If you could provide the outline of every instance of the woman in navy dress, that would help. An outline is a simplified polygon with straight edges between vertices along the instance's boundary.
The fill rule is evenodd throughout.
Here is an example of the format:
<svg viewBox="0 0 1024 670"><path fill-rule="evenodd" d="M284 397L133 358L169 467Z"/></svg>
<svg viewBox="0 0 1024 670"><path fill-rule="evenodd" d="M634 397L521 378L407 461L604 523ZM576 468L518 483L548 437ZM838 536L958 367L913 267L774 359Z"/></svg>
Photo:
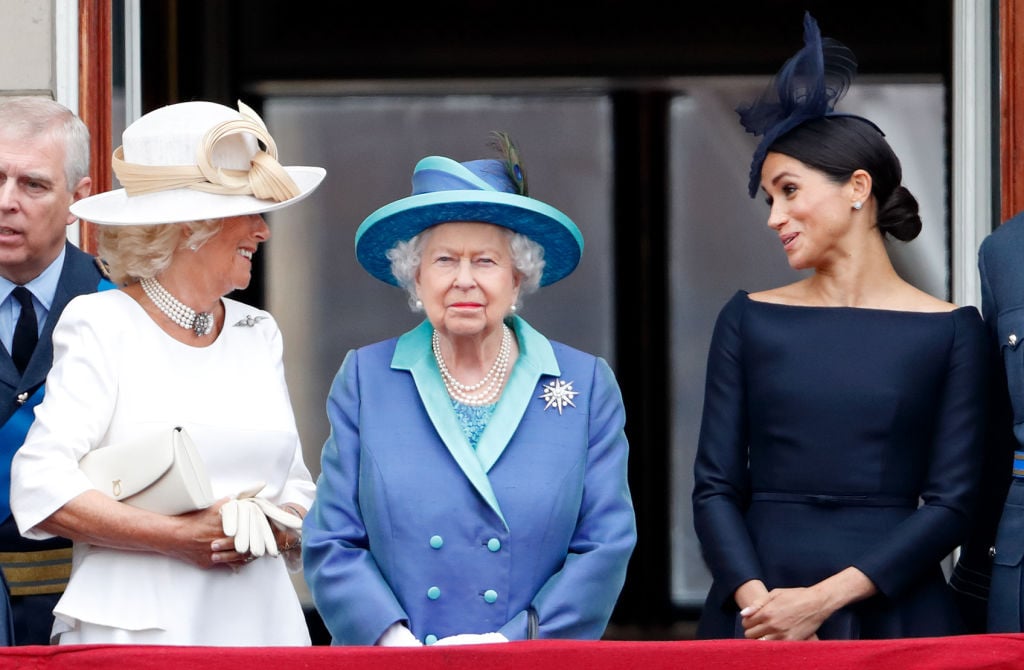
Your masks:
<svg viewBox="0 0 1024 670"><path fill-rule="evenodd" d="M750 107L738 109L745 128L764 137L753 158L750 196L761 186L770 209L767 224L777 234L791 268L814 271L794 284L756 293L738 292L721 311L710 347L703 419L695 467L694 514L697 532L713 579L697 635L775 640L885 638L962 633L962 625L940 563L964 538L978 485L986 367L986 332L976 308L956 306L922 292L899 277L887 256L885 237L911 241L921 229L916 200L903 185L899 162L877 127L867 119L833 111L856 67L852 52L833 40L822 40L814 19L805 16L805 47L785 64L769 90Z"/></svg>

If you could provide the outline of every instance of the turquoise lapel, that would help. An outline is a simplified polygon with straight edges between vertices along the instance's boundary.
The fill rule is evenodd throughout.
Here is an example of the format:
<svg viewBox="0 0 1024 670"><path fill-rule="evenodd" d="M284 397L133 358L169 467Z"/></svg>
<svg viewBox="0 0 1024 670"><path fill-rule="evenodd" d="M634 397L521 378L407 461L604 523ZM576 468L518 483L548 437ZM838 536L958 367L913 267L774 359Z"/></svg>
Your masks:
<svg viewBox="0 0 1024 670"><path fill-rule="evenodd" d="M534 393L541 375L559 376L560 370L550 342L521 318L513 317L509 323L516 335L519 348L519 356L493 415L483 433L477 446L476 454L485 471L489 471L498 460L518 428L530 402L534 402Z"/></svg>
<svg viewBox="0 0 1024 670"><path fill-rule="evenodd" d="M391 368L410 371L429 417L444 444L461 470L487 503L504 522L504 518L487 474L500 457L516 431L533 397L541 375L559 376L560 370L550 342L521 318L513 317L509 322L517 338L519 355L495 411L481 437L475 452L471 447L453 410L431 350L432 327L428 321L399 337L391 364Z"/></svg>
<svg viewBox="0 0 1024 670"><path fill-rule="evenodd" d="M429 416L442 441L461 470L487 503L505 523L504 518L489 479L476 453L469 444L455 414L432 353L431 344L432 326L425 320L421 325L401 336L398 340L391 364L392 369L409 370L412 374L418 392Z"/></svg>

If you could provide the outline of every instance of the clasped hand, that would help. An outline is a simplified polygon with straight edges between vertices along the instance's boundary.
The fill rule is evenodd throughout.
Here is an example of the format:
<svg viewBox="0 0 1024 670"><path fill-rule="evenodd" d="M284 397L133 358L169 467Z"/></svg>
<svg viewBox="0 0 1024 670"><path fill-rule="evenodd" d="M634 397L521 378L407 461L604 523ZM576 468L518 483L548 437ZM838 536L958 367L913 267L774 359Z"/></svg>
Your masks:
<svg viewBox="0 0 1024 670"><path fill-rule="evenodd" d="M271 502L247 492L225 503L220 509L224 534L234 539L234 547L236 552L258 558L266 553L276 558L280 553L271 523L285 529L298 530L302 528L302 519L283 510Z"/></svg>
<svg viewBox="0 0 1024 670"><path fill-rule="evenodd" d="M747 639L794 640L804 640L817 639L816 632L830 613L824 609L823 599L814 590L807 588L778 588L772 590L762 599L741 610L740 615Z"/></svg>

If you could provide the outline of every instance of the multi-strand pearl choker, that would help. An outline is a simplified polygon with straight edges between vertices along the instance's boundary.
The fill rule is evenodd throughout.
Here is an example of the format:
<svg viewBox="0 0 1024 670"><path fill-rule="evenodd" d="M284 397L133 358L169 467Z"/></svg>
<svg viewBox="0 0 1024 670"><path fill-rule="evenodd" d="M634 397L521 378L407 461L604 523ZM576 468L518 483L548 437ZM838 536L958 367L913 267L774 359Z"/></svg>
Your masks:
<svg viewBox="0 0 1024 670"><path fill-rule="evenodd" d="M439 334L435 329L432 338L432 349L445 386L450 396L457 401L466 405L477 406L492 404L500 394L503 387L508 368L511 351L512 334L510 329L503 324L502 340L498 354L492 366L485 376L477 384L465 385L454 378L445 363L441 351Z"/></svg>
<svg viewBox="0 0 1024 670"><path fill-rule="evenodd" d="M212 312L197 312L181 302L172 295L154 278L142 278L140 283L145 293L155 306L177 325L185 329L190 330L197 336L207 336L213 331L214 320Z"/></svg>

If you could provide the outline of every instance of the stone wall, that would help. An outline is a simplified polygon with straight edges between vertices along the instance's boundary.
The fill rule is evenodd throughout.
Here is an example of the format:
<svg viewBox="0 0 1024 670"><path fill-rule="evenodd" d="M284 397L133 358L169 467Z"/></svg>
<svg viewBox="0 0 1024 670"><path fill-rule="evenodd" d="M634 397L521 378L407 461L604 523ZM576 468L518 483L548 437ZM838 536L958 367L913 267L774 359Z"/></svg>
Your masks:
<svg viewBox="0 0 1024 670"><path fill-rule="evenodd" d="M26 94L56 97L54 19L56 3L63 0L0 0L0 87L0 95L13 95Z"/></svg>

